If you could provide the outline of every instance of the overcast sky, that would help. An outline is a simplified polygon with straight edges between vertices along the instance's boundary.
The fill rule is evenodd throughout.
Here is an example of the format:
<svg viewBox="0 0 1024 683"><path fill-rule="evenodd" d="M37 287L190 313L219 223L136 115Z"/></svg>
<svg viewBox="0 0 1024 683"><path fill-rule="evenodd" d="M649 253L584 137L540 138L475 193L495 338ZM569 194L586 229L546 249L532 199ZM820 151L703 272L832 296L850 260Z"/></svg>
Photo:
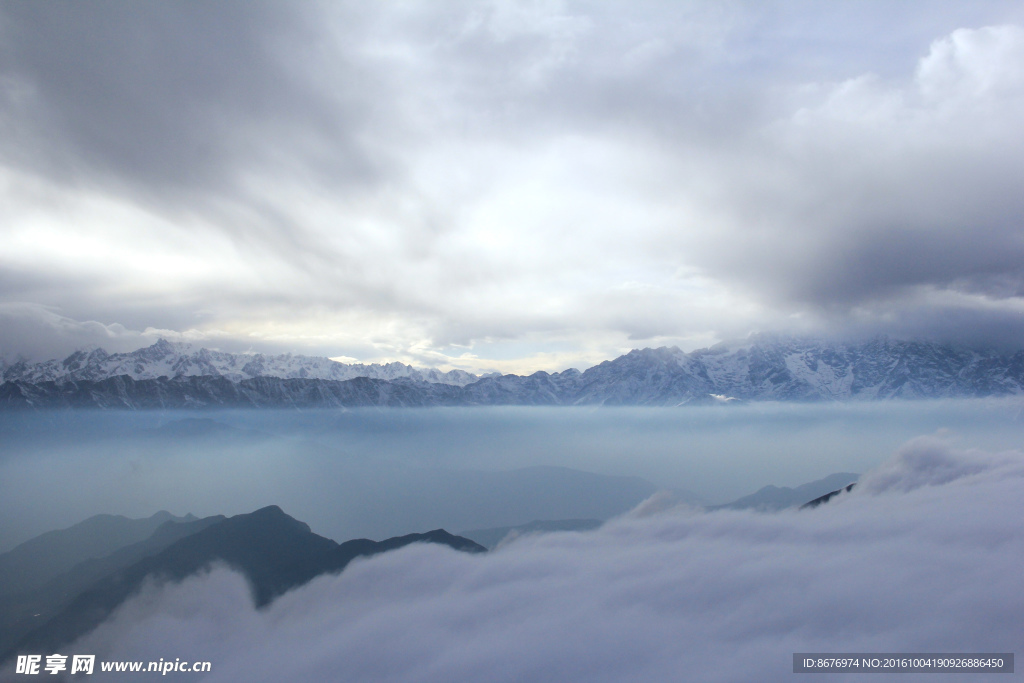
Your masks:
<svg viewBox="0 0 1024 683"><path fill-rule="evenodd" d="M150 344L161 336L228 350L289 351L374 362L391 360L477 371L583 368L632 348L676 344L687 350L762 330L847 336L878 333L1018 347L1024 330L1024 10L1020 2L388 2L0 2L0 354L47 359L91 343L117 352Z"/></svg>

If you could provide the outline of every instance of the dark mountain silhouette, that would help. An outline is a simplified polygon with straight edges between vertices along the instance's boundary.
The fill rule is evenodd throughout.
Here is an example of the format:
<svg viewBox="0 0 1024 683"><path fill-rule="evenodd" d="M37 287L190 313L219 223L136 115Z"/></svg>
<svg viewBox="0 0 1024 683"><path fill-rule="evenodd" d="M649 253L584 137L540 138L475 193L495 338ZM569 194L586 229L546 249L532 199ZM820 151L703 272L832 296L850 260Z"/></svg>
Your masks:
<svg viewBox="0 0 1024 683"><path fill-rule="evenodd" d="M119 548L145 540L166 522L189 522L197 520L194 516L176 517L165 511L161 511L146 519L132 519L117 515L96 515L66 529L48 532L27 541L0 556L0 596L32 590L87 559L105 557Z"/></svg>
<svg viewBox="0 0 1024 683"><path fill-rule="evenodd" d="M146 557L154 555L183 538L225 520L224 516L219 515L190 522L165 521L148 539L122 547L105 557L86 560L33 589L0 595L0 643L8 644L18 642L28 634L60 613L72 600L99 580L127 568Z"/></svg>
<svg viewBox="0 0 1024 683"><path fill-rule="evenodd" d="M856 481L842 488L830 492L801 505L800 509L808 509L817 507L827 502L844 491L849 492L855 487Z"/></svg>
<svg viewBox="0 0 1024 683"><path fill-rule="evenodd" d="M792 488L788 487L766 486L754 493L740 498L728 504L708 507L709 510L722 509L751 509L767 512L782 510L790 507L801 506L809 500L822 496L858 479L860 475L853 473L834 473L822 479L811 482Z"/></svg>
<svg viewBox="0 0 1024 683"><path fill-rule="evenodd" d="M68 603L66 607L45 624L31 632L0 658L6 660L18 652L48 652L73 641L93 629L109 616L114 609L139 590L146 580L179 581L217 562L222 562L244 574L250 582L256 606L262 607L290 589L300 586L321 574L341 572L354 558L373 555L417 542L437 543L465 552L486 552L485 548L467 539L439 530L393 538L378 542L366 539L357 539L340 544L311 532L309 526L287 515L276 505L247 514L234 516L174 542L163 550L99 580Z"/></svg>

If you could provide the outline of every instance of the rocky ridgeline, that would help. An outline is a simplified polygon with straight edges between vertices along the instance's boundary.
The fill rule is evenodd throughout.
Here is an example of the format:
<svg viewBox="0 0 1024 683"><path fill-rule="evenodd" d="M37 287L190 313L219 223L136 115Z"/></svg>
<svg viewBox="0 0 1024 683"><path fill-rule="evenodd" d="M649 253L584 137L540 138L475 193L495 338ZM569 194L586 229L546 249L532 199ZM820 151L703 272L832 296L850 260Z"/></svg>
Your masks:
<svg viewBox="0 0 1024 683"><path fill-rule="evenodd" d="M832 343L813 340L758 337L739 344L725 344L684 354L679 348L639 349L581 372L573 368L559 373L538 372L528 376L510 375L477 378L464 372L451 382L433 381L428 371L405 372L397 376L327 377L266 372L273 359L260 358L264 365L260 371L251 365L257 358L201 350L175 360L177 364L154 378L155 358L167 364L166 341L134 353L151 361L135 372L97 376L98 368L123 368L125 354L118 354L117 363L100 351L63 360L64 373L53 378L32 366L6 368L0 392L0 405L9 408L47 408L92 407L105 408L298 407L533 405L625 405L666 406L712 404L721 402L774 400L783 401L858 400L1005 396L1024 394L1024 352L1003 355L932 343L876 339L862 343ZM350 368L386 368L390 366L344 366Z"/></svg>
<svg viewBox="0 0 1024 683"><path fill-rule="evenodd" d="M190 343L171 343L162 339L151 346L128 353L109 354L101 348L77 351L63 360L51 360L40 363L19 362L0 368L2 380L28 383L98 381L124 375L134 380L192 377L222 377L234 382L261 377L292 379L344 380L365 377L388 380L405 379L461 386L477 381L480 377L461 370L441 371L434 369L421 369L400 363L376 364L346 364L326 358L286 354L271 356L260 354L235 354L201 348L197 349Z"/></svg>

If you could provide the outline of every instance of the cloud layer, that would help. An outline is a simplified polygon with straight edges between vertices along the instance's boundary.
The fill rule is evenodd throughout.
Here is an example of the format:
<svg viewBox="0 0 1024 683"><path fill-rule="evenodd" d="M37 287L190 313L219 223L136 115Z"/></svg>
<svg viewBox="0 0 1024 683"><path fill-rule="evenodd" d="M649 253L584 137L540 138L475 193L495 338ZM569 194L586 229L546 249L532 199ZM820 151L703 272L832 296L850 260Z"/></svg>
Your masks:
<svg viewBox="0 0 1024 683"><path fill-rule="evenodd" d="M79 324L119 325L136 335L153 328L210 340L210 344L489 369L555 369L591 363L638 345L677 343L690 348L756 330L929 335L979 343L1017 343L1023 298L1020 183L1024 145L1019 126L1024 100L1024 13L1015 2L940 3L921 8L828 7L802 2L608 5L528 2L280 5L234 1L142 9L109 0L86 5L17 3L0 8L0 191L8 210L0 234L0 303L43 307ZM4 352L37 355L34 335L0 335ZM78 339L56 336L67 351Z"/></svg>
<svg viewBox="0 0 1024 683"><path fill-rule="evenodd" d="M323 577L279 599L264 611L255 611L242 578L223 568L166 589L152 588L71 649L110 658L210 660L214 670L205 680L373 680L378 681L525 680L598 681L691 679L709 681L790 680L792 652L1020 652L1024 609L1018 571L1024 552L1019 526L1024 475L1024 454L956 450L942 440L924 437L908 444L885 466L866 476L860 487L815 510L774 514L728 511L705 514L679 509L621 518L590 534L562 533L520 539L480 558L428 546L412 547L353 564L339 577Z"/></svg>

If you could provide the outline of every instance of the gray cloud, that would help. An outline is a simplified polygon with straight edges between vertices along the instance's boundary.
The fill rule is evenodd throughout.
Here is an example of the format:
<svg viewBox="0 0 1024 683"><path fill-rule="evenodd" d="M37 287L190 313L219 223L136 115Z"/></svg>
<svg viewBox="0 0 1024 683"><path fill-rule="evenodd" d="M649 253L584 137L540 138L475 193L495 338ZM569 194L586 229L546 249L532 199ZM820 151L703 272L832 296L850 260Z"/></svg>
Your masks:
<svg viewBox="0 0 1024 683"><path fill-rule="evenodd" d="M354 564L338 577L324 577L279 599L265 611L254 610L243 579L224 569L166 588L153 587L70 650L126 659L182 658L212 661L213 673L201 680L279 680L283 678L371 680L674 680L789 680L793 651L1019 651L1024 606L1019 589L1019 565L1024 553L1019 527L1024 458L1018 451L996 454L960 450L931 437L908 443L890 462L867 476L862 486L815 510L767 515L734 510L705 514L680 509L612 521L596 532L522 538L485 557L469 557L435 547L411 547Z"/></svg>
<svg viewBox="0 0 1024 683"><path fill-rule="evenodd" d="M333 92L317 90L303 74L303 56L322 35L311 10L264 2L236 2L144 7L116 0L89 3L59 2L46 8L32 3L4 4L4 32L6 97L4 117L23 134L5 138L4 153L9 162L43 167L42 172L89 185L98 178L135 187L142 195L187 190L204 195L222 192L236 183L240 165L268 163L277 148L301 148L302 139L330 147L334 165L360 173L369 164L350 137L367 115ZM347 75L354 90L358 87L358 71L341 62L334 67Z"/></svg>
<svg viewBox="0 0 1024 683"><path fill-rule="evenodd" d="M11 220L0 231L0 300L56 307L70 319L229 337L242 346L277 343L302 347L314 336L348 356L358 346L363 360L436 358L468 349L480 357L517 342L522 360L538 349L607 357L645 340L691 346L760 329L899 331L1010 345L1017 329L1006 320L1022 300L1020 176L1023 14L1017 3L991 2L880 9L869 3L829 7L806 2L585 4L471 3L380 5L235 2L148 7L110 1L89 3L9 3L0 8L0 161ZM948 322L953 309L979 321L970 331Z"/></svg>
<svg viewBox="0 0 1024 683"><path fill-rule="evenodd" d="M65 357L70 349L92 346L102 346L123 351L133 350L139 346L140 335L134 334L120 325L106 325L93 321L81 322L70 319L52 310L35 304L0 304L0 359L11 362L27 356L23 350L32 349L33 353L28 359Z"/></svg>

